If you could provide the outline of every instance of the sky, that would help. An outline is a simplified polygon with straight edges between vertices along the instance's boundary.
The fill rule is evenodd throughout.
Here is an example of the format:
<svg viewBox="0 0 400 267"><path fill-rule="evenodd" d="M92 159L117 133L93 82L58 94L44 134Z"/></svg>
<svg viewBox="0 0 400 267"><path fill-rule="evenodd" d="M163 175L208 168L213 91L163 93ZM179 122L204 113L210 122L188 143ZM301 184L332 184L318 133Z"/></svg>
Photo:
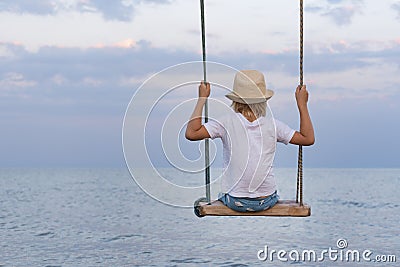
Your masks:
<svg viewBox="0 0 400 267"><path fill-rule="evenodd" d="M144 93L141 99L132 102L136 105L144 104L145 97L153 93L149 82L166 82L156 73L172 67L170 74L177 74L176 64L201 60L201 46L199 1L177 0L1 0L0 8L0 167L120 167L125 165L122 143L122 129L125 113L132 98L141 89ZM305 82L310 92L309 106L315 129L316 141L315 146L304 148L304 167L337 168L400 167L398 133L400 129L400 0L305 0ZM298 0L256 0L248 1L226 0L206 0L207 56L209 61L221 63L235 69L257 69L263 72L269 85L276 93L269 103L276 117L298 130L299 120L293 92L298 83ZM196 97L196 84L177 90L177 98L169 97L169 104L158 103L151 117L154 122L162 123L169 108L184 103ZM147 133L147 147L155 164L163 165L166 159L160 153L160 128L151 124L145 130L138 126L136 131ZM295 167L297 162L297 147L279 145L275 165L279 167ZM180 139L183 152L190 159L199 153L197 145ZM201 69L191 72L191 81L202 79ZM212 97L223 102L223 94L216 89ZM146 113L139 109L135 116L144 120Z"/></svg>

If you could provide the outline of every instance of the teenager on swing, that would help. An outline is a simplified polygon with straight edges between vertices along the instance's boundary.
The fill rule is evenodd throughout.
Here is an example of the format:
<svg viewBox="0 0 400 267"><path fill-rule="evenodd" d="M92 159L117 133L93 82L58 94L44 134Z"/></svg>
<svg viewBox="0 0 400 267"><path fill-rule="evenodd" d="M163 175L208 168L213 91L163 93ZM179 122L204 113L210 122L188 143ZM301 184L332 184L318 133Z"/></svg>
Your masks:
<svg viewBox="0 0 400 267"><path fill-rule="evenodd" d="M188 140L195 141L207 138L221 138L223 146L223 153L224 171L221 182L221 192L218 199L231 209L242 212L251 212L265 210L274 206L278 200L277 188L273 172L273 163L277 142L289 144L308 146L314 144L314 132L307 105L309 94L305 85L296 87L295 95L300 117L300 131L295 131L282 122L273 118L272 113L267 102L275 93L267 88L263 74L255 70L244 70L237 73L234 79L233 91L225 96L232 101L232 112L217 120L212 120L202 125L202 110L205 103L210 94L210 84L202 82L199 87L199 95L198 100L186 129L185 135Z"/></svg>

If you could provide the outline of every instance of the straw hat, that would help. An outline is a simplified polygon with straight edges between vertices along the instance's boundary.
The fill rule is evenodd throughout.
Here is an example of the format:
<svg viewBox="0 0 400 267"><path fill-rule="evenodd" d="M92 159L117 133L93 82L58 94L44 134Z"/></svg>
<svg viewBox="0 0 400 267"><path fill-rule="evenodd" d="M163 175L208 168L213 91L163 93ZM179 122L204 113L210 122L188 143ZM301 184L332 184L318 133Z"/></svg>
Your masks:
<svg viewBox="0 0 400 267"><path fill-rule="evenodd" d="M233 101L245 104L252 104L264 102L271 98L274 93L272 90L266 88L266 85L264 77L262 73L258 71L254 70L242 70L237 73L234 80L233 91L225 96Z"/></svg>

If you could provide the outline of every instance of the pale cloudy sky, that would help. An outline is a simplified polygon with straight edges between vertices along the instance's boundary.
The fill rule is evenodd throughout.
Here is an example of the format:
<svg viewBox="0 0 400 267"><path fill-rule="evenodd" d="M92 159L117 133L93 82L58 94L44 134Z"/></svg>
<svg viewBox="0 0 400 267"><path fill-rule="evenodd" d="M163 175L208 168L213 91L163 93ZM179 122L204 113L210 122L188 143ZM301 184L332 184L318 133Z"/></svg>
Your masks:
<svg viewBox="0 0 400 267"><path fill-rule="evenodd" d="M0 138L0 166L124 166L121 144L121 129L125 110L134 92L147 77L175 64L201 59L199 1L185 0L1 0L0 5ZM305 149L305 165L312 167L400 167L397 154L400 149L399 133L400 97L400 0L305 0L305 79L311 93L310 107L315 125L317 142L314 147ZM271 103L275 116L296 128L298 120L292 92L298 82L298 1L290 0L206 0L206 15L208 59L226 64L238 69L255 68L265 72L268 84L277 92ZM288 148L280 146L276 166L295 166L296 148Z"/></svg>

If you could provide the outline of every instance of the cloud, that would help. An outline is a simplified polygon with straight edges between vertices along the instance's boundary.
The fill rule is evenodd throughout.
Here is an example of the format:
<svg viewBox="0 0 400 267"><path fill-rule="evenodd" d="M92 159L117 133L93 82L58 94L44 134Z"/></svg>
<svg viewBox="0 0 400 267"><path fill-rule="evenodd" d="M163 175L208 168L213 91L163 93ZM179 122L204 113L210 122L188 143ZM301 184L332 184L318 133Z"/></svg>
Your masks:
<svg viewBox="0 0 400 267"><path fill-rule="evenodd" d="M349 1L337 0L327 0L327 3L323 3L313 4L307 5L305 9L307 12L320 14L322 16L329 17L336 25L343 26L351 24L353 18L356 14L361 13L362 7L363 9L364 0L353 0Z"/></svg>
<svg viewBox="0 0 400 267"><path fill-rule="evenodd" d="M36 52L29 52L22 45L7 43L1 43L0 47L5 47L9 56L4 58L0 67L0 76L9 83L21 81L22 77L27 81L37 81L41 88L54 86L74 88L81 86L86 86L115 89L115 85L126 86L131 86L148 75L170 66L184 62L200 60L201 55L183 50L174 50L155 48L147 41L140 41L126 40L111 46L101 46L84 49L47 46L41 48ZM317 73L345 72L351 70L377 66L383 62L400 67L400 43L394 41L387 45L377 44L383 49L376 51L367 49L371 42L365 41L358 43L348 43L344 41L339 42L317 46L316 44L306 47L305 62L306 71ZM276 53L257 53L245 51L238 51L234 53L209 54L208 60L224 63L239 69L246 68L257 68L270 72L283 73L288 76L296 76L298 72L298 50Z"/></svg>
<svg viewBox="0 0 400 267"><path fill-rule="evenodd" d="M334 4L338 4L344 2L344 0L327 0L328 3Z"/></svg>
<svg viewBox="0 0 400 267"><path fill-rule="evenodd" d="M182 50L156 49L148 41L137 41L134 46L113 46L83 49L45 46L35 52L29 52L21 45L3 42L0 47L5 47L13 56L4 58L0 63L0 105L2 117L0 145L6 153L0 154L1 166L29 165L82 166L87 164L108 166L122 164L120 136L124 112L135 90L151 74L178 63L199 59L200 55ZM322 48L307 47L305 62L306 79L310 90L310 106L317 134L316 153L308 159L309 166L369 166L397 166L393 159L400 145L381 146L381 142L372 145L376 155L388 155L386 163L381 156L371 158L364 144L376 139L381 129L388 133L387 140L395 140L398 127L393 121L399 112L400 93L398 89L400 82L397 73L400 66L400 43L394 42L381 50L373 51L341 41ZM295 128L298 124L293 95L293 87L297 83L298 63L297 50L281 53L254 53L239 51L234 54L209 55L210 60L221 62L237 68L257 68L266 73L267 80L271 82L277 93L272 102L276 116ZM290 166L292 157L283 155L279 160L279 166ZM332 143L332 136L342 136L345 128L346 135L337 146ZM371 118L378 118L381 126L371 132ZM342 155L347 155L345 160L340 160ZM354 143L359 150L354 150ZM194 87L193 96L197 93Z"/></svg>
<svg viewBox="0 0 400 267"><path fill-rule="evenodd" d="M75 113L91 107L101 113L105 106L114 114L121 114L135 89L150 75L170 66L184 62L200 60L201 55L183 50L174 50L154 48L148 41L125 41L112 46L102 46L85 49L48 46L40 48L37 52L29 52L21 45L3 42L0 46L7 49L7 56L3 57L0 66L0 95L8 94L1 102L7 106L11 102L16 101L22 104L24 109L32 108L36 112L44 109L36 109L38 102L50 106L61 104L60 113ZM369 78L373 79L374 88L382 80L382 87L377 90L385 90L385 95L393 93L399 81L394 74L400 66L400 43L394 41L385 45L379 44L382 50L368 50L369 42L365 41L356 44L341 41L331 44L306 46L305 63L306 78L324 88L328 89L335 80L341 79L343 98L358 93L351 88L359 86L365 87ZM290 83L296 83L298 74L298 50L276 53L257 53L239 50L235 53L209 54L208 60L226 64L238 69L253 68L264 71L272 85L282 91L291 91ZM31 96L32 102L20 102L25 100L19 98L22 94Z"/></svg>
<svg viewBox="0 0 400 267"><path fill-rule="evenodd" d="M106 112L122 116L133 93L148 74L179 63L194 60L196 55L183 51L174 52L153 48L146 41L137 41L134 47L116 46L83 49L55 47L48 46L40 48L37 52L29 52L22 45L2 43L13 55L2 59L0 65L0 104L6 113L23 112L41 114L47 114L46 109L58 108L58 114L77 114L89 110L93 113L98 114Z"/></svg>
<svg viewBox="0 0 400 267"><path fill-rule="evenodd" d="M326 72L347 70L355 68L360 68L368 65L370 63L363 61L363 56L369 53L358 46L354 47L346 45L347 44L341 41L340 42L318 46L314 44L305 48L305 67L308 71L319 72ZM282 52L254 53L246 51L238 51L235 53L222 53L217 56L213 55L209 55L209 60L212 61L222 62L238 68L261 68L268 72L282 72L290 76L294 76L298 75L299 69L299 59L298 50L289 50Z"/></svg>
<svg viewBox="0 0 400 267"><path fill-rule="evenodd" d="M128 47L111 46L85 49L44 46L36 52L28 52L22 45L2 43L14 56L4 58L0 64L0 104L3 114L35 114L39 116L76 116L88 113L98 116L105 114L123 117L126 107L133 93L150 75L176 64L200 59L200 54L179 50L157 49L146 41L137 41L134 46ZM341 99L374 98L380 95L386 97L396 94L400 82L396 73L400 65L400 43L394 42L381 51L368 51L360 45L356 46L342 42L335 43L323 48L306 47L305 64L305 81L318 89L318 94L314 99L336 102ZM238 69L254 68L265 72L269 86L280 91L274 101L285 104L292 98L293 84L298 83L298 51L294 50L283 53L252 53L244 51L214 55L209 55L208 60L226 64ZM361 94L358 88L369 90L367 94Z"/></svg>
<svg viewBox="0 0 400 267"><path fill-rule="evenodd" d="M323 15L326 16L330 17L337 25L341 26L351 24L351 21L353 17L358 11L357 7L351 6L345 6L343 7L339 7L333 8L325 12Z"/></svg>
<svg viewBox="0 0 400 267"><path fill-rule="evenodd" d="M43 0L5 0L0 3L0 11L23 14L25 13L37 15L54 15L61 11L76 11L84 13L100 13L107 20L127 21L131 21L134 15L135 9L139 4L168 4L173 0L115 0L111 1L107 0L85 0L65 1Z"/></svg>
<svg viewBox="0 0 400 267"><path fill-rule="evenodd" d="M315 13L319 13L323 11L325 9L321 6L317 5L306 5L304 9L306 12Z"/></svg>
<svg viewBox="0 0 400 267"><path fill-rule="evenodd" d="M397 19L400 20L400 1L396 2L391 5L391 8L397 12Z"/></svg>
<svg viewBox="0 0 400 267"><path fill-rule="evenodd" d="M8 43L0 42L0 58L2 58L2 60L11 58L15 56L15 54L19 54L17 53L19 52L15 51L13 51L22 47L17 44L12 44Z"/></svg>
<svg viewBox="0 0 400 267"><path fill-rule="evenodd" d="M0 3L0 11L3 11L15 13L28 13L38 15L47 15L56 13L58 6L56 2L49 0L5 0Z"/></svg>
<svg viewBox="0 0 400 267"><path fill-rule="evenodd" d="M102 14L106 20L110 20L129 21L132 19L134 11L134 4L139 4L137 3L141 1L136 1L133 3L128 3L125 1L120 1L98 0L90 0L86 1L80 1L77 6L78 10L82 12L92 12L96 13L98 12Z"/></svg>
<svg viewBox="0 0 400 267"><path fill-rule="evenodd" d="M36 85L37 84L35 81L26 79L23 74L19 73L12 72L8 72L3 74L3 76L0 80L0 87L2 91L7 91L15 89L22 88L32 87Z"/></svg>
<svg viewBox="0 0 400 267"><path fill-rule="evenodd" d="M128 1L124 0L117 0L113 1L105 0L80 0L76 6L77 9L81 12L88 12L101 13L106 20L131 21L134 15L135 9L137 6L143 3L152 4L168 4L173 0L132 0Z"/></svg>

